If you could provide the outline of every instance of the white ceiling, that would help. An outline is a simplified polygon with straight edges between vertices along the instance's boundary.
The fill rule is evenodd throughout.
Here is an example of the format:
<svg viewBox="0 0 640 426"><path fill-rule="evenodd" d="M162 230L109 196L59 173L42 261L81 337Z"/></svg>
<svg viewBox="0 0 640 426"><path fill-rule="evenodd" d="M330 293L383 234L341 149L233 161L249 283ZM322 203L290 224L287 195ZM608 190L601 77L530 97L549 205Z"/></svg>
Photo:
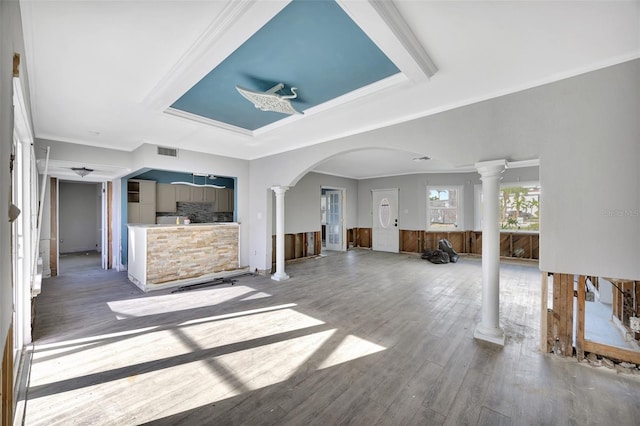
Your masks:
<svg viewBox="0 0 640 426"><path fill-rule="evenodd" d="M417 79L404 70L407 78L398 79L389 87L324 110L320 110L257 135L242 135L163 113L178 94L186 90L286 5L286 1L253 2L195 1L21 1L35 137L130 151L145 142L244 159L253 159L389 125L503 95L640 57L640 1L527 1L475 2L395 0L395 6L439 70L431 79ZM359 178L422 171L457 170L461 167L433 160L417 164L410 159L427 154L370 151L334 158L320 165L317 171ZM388 43L389 31L364 1L343 1L344 7L373 40L383 45L388 57L406 59L407 53L399 43Z"/></svg>
<svg viewBox="0 0 640 426"><path fill-rule="evenodd" d="M358 179L390 176L404 174L443 172L468 172L475 171L474 165L462 166L456 166L437 159L432 159L421 154L389 149L368 149L342 154L334 158L329 159L315 167L316 172Z"/></svg>

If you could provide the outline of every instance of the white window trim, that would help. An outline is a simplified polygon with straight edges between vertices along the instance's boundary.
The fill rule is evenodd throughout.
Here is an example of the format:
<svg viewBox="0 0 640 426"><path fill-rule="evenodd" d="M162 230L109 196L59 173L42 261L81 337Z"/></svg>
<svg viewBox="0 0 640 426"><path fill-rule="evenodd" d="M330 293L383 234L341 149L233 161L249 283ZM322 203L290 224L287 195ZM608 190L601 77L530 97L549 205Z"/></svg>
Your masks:
<svg viewBox="0 0 640 426"><path fill-rule="evenodd" d="M474 184L474 229L477 231L482 231L482 184ZM504 188L519 186L540 186L540 181L504 182L501 182L500 187L500 191ZM502 230L501 228L500 232L511 233L515 232L534 233L539 233L539 230L520 230L516 229Z"/></svg>
<svg viewBox="0 0 640 426"><path fill-rule="evenodd" d="M426 197L426 231L442 231L442 229L433 229L431 226L431 211L429 195L429 190L440 190L444 189L451 190L456 190L458 195L457 218L457 227L453 230L458 231L464 231L464 185L448 185L430 185L426 187L425 195Z"/></svg>

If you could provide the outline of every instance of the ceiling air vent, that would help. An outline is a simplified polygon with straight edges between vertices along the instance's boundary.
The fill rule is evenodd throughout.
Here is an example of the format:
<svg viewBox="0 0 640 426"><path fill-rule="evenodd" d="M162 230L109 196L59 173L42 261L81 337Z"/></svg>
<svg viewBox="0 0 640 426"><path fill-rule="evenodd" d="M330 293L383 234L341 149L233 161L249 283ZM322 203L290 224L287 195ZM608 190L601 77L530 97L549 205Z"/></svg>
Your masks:
<svg viewBox="0 0 640 426"><path fill-rule="evenodd" d="M161 147L157 147L157 151L158 155L174 157L177 157L177 149L173 148Z"/></svg>

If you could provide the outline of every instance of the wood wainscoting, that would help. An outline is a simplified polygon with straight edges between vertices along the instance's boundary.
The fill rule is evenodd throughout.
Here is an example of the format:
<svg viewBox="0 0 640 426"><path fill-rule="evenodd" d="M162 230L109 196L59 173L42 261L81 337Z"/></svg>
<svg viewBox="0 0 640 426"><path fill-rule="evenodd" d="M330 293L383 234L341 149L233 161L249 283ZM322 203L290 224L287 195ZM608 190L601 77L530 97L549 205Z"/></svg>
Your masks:
<svg viewBox="0 0 640 426"><path fill-rule="evenodd" d="M426 250L434 250L438 248L438 243L442 238L450 241L454 250L459 253L482 255L482 231L452 231L448 232L438 231L406 230L400 229L400 252L421 253ZM539 235L535 233L509 232L501 232L500 239L500 257L539 260Z"/></svg>
<svg viewBox="0 0 640 426"><path fill-rule="evenodd" d="M307 232L291 234L285 234L284 238L285 244L285 261L300 259L321 254L322 246L322 238L321 231L316 231L314 232ZM276 238L274 234L272 237L272 264L275 265L276 259ZM312 239L309 234L314 234ZM312 248L309 244L313 244Z"/></svg>
<svg viewBox="0 0 640 426"><path fill-rule="evenodd" d="M636 351L589 340L585 338L585 307L588 277L584 275L563 274L543 272L541 284L541 318L540 337L541 349L543 353L553 352L557 355L567 357L576 355L579 361L585 358L585 353L591 353L608 358L614 361L640 364L640 351ZM548 307L549 295L549 285L552 285L552 306ZM640 285L639 281L625 280L617 280L618 282L631 283L635 285ZM573 326L576 322L576 333L575 348L573 342ZM574 317L574 302L577 298L577 310ZM621 290L614 287L614 294ZM638 315L638 307L635 306L635 314Z"/></svg>
<svg viewBox="0 0 640 426"><path fill-rule="evenodd" d="M438 243L442 238L450 241L454 250L461 254L467 254L482 255L482 231L453 231L449 232L437 231L409 230L399 229L399 252L416 253L421 253L426 250L434 250L438 248ZM502 257L535 260L539 260L539 235L535 233L511 232L501 232L500 245L500 252ZM319 254L322 248L321 231L290 234L285 234L285 261L299 259ZM347 229L347 248L355 247L366 248L372 248L372 228L361 227ZM272 263L275 263L276 254L275 245L275 235L272 235ZM309 250L309 234L314 234L313 250Z"/></svg>
<svg viewBox="0 0 640 426"><path fill-rule="evenodd" d="M372 248L372 237L371 239L372 232L372 228L353 228L353 232L355 237L354 243L354 247L368 248Z"/></svg>
<svg viewBox="0 0 640 426"><path fill-rule="evenodd" d="M13 425L14 403L14 396L13 392L14 386L13 380L14 374L13 368L14 364L13 351L13 324L11 324L8 330L3 353L2 365L0 375L1 389L0 387L2 406L1 420L0 424L4 426Z"/></svg>

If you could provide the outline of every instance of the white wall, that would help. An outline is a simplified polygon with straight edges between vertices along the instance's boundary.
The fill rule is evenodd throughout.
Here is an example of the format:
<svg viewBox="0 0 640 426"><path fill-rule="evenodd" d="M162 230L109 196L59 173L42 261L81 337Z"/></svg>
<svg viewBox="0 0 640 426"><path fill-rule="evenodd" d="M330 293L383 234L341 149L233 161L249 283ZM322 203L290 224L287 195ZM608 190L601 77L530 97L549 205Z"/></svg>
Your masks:
<svg viewBox="0 0 640 426"><path fill-rule="evenodd" d="M546 131L541 136L541 214L545 217L541 223L540 266L542 270L566 273L575 273L640 280L640 59L622 65L608 68L552 85L551 89L558 93L558 97L538 96L537 103L547 111L548 117L537 125Z"/></svg>
<svg viewBox="0 0 640 426"><path fill-rule="evenodd" d="M640 60L635 60L587 74L408 122L252 161L251 166L252 228L251 245L255 252L252 261L258 269L266 269L270 262L271 220L262 220L265 211L270 217L271 197L267 188L276 185L292 185L318 163L337 154L369 147L392 148L426 155L460 166L487 160L504 159L512 161L540 158L541 202L541 268L549 271L640 279L640 214L636 214L640 208L640 169L637 165L640 154ZM408 218L407 224L417 224Z"/></svg>
<svg viewBox="0 0 640 426"><path fill-rule="evenodd" d="M13 136L13 98L12 89L13 67L12 63L14 52L21 55L20 76L24 93L24 99L28 102L29 97L27 91L26 58L22 33L20 10L20 4L16 1L0 0L0 165L0 181L3 185L0 185L0 209L3 213L0 219L0 345L4 348L8 329L11 323L13 307L11 268L11 225L7 219L10 175L8 166L10 159ZM15 283L20 286L25 283Z"/></svg>
<svg viewBox="0 0 640 426"><path fill-rule="evenodd" d="M127 169L132 169L133 157L131 152L90 146L38 138L34 142L36 157L42 160L46 155L46 148L50 146L50 151L49 156L50 160L57 160L82 163L96 165L97 170L100 165L120 167Z"/></svg>
<svg viewBox="0 0 640 426"><path fill-rule="evenodd" d="M320 204L321 192L322 187L344 188L346 192L346 200L344 206L346 210L346 229L357 227L358 191L358 181L351 179L316 173L308 173L294 186L285 192L285 233L315 232L321 230ZM271 226L275 235L275 221ZM272 201L275 206L275 193Z"/></svg>
<svg viewBox="0 0 640 426"><path fill-rule="evenodd" d="M102 184L61 181L59 185L59 250L60 254L84 251L93 251L98 249L101 243L98 239L97 230L101 224L101 211L97 208L100 192L95 188L100 188Z"/></svg>

